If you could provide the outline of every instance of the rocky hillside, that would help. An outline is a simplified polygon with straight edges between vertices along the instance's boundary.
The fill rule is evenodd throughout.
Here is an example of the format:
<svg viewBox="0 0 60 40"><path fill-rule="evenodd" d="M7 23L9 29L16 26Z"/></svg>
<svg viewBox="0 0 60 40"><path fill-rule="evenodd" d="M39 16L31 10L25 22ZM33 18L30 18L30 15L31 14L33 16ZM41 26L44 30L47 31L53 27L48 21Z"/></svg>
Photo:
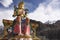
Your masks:
<svg viewBox="0 0 60 40"><path fill-rule="evenodd" d="M37 21L33 20L31 20L31 22L36 23L39 25L36 30L37 31L37 35L38 37L43 36L44 36L49 39L52 40L56 40L54 39L59 40L60 40L60 20L56 21L55 23L51 24L48 23L48 24Z"/></svg>

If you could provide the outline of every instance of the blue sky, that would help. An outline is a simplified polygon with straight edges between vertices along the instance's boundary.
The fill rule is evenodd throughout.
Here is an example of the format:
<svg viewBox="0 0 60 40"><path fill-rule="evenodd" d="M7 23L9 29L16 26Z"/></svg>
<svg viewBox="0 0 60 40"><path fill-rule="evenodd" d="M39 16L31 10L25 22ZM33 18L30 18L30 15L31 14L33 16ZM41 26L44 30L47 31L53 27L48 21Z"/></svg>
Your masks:
<svg viewBox="0 0 60 40"><path fill-rule="evenodd" d="M26 8L29 9L29 12L33 12L39 6L39 4L45 2L46 0L24 0L25 3L27 3L27 4L25 4L25 6ZM0 8L10 9L13 8L13 5L16 5L17 6L19 2L21 2L21 0L10 0L14 2L10 2L11 4L5 4L6 6L5 6L2 3L0 3ZM1 0L1 2L4 2L4 0ZM6 0L8 2L8 1ZM7 5L9 5L7 6ZM9 7L8 7L9 6Z"/></svg>
<svg viewBox="0 0 60 40"><path fill-rule="evenodd" d="M49 20L50 21L55 21L60 20L60 0L24 0L25 6L25 8L29 9L28 19L29 18L35 20L40 21L44 23ZM12 17L14 11L14 7L12 6L16 5L17 7L17 4L22 0L0 0L0 22L1 26L3 23L2 24L2 19L13 20L15 19Z"/></svg>

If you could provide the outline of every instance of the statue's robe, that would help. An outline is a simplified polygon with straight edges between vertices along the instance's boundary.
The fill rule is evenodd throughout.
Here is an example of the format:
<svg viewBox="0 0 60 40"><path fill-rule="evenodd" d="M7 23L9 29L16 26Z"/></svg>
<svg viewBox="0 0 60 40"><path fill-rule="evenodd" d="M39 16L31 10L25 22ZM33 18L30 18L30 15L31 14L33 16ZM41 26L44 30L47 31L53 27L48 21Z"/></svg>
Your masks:
<svg viewBox="0 0 60 40"><path fill-rule="evenodd" d="M19 24L15 24L17 25L14 25L14 32L15 34L19 34L20 31Z"/></svg>
<svg viewBox="0 0 60 40"><path fill-rule="evenodd" d="M26 35L30 34L30 24L27 23L28 20L26 19L28 18L22 20L22 33L24 34L28 34Z"/></svg>
<svg viewBox="0 0 60 40"><path fill-rule="evenodd" d="M27 25L26 21L28 20L24 19L23 19L21 23L21 28L18 28L20 27L20 24L16 24L16 23L15 19L14 21L10 20L3 20L3 23L5 27L3 27L7 30L9 27L13 27L13 30L12 30L14 34L19 34L20 30L21 29L21 33L26 34L30 34L30 25ZM12 25L14 26L11 26Z"/></svg>

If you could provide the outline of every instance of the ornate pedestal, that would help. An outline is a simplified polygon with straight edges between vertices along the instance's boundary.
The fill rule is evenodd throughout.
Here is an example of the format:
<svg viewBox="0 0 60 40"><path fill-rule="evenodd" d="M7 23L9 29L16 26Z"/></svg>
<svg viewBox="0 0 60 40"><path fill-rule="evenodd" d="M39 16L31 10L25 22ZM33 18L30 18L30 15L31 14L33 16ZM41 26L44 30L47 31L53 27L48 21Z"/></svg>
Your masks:
<svg viewBox="0 0 60 40"><path fill-rule="evenodd" d="M30 36L25 35L23 36L19 35L15 37L15 40L32 40L32 37Z"/></svg>

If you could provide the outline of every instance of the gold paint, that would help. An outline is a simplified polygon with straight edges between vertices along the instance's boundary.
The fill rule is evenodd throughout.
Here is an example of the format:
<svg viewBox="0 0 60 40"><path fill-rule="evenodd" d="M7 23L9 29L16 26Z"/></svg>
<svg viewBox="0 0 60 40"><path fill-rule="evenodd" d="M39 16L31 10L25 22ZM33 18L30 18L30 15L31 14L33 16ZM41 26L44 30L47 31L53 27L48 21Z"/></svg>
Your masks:
<svg viewBox="0 0 60 40"><path fill-rule="evenodd" d="M18 8L20 8L24 9L24 2L23 1L18 4Z"/></svg>

